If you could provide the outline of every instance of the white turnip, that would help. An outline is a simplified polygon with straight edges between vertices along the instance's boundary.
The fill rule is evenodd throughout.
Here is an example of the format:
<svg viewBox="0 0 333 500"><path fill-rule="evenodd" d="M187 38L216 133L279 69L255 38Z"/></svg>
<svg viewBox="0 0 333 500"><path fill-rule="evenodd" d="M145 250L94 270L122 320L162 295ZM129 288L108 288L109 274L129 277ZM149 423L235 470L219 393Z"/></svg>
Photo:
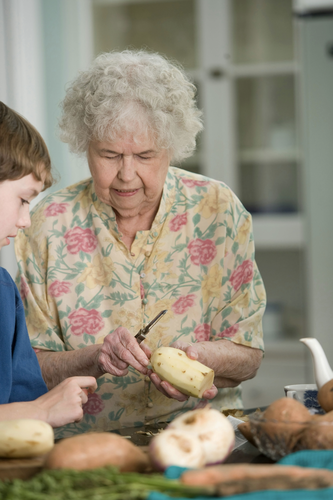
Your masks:
<svg viewBox="0 0 333 500"><path fill-rule="evenodd" d="M227 418L218 410L207 407L202 409L192 410L180 416L170 423L169 428L190 431L199 437L205 454L205 464L213 464L222 462L228 457L232 450L235 442L235 435L233 427Z"/></svg>
<svg viewBox="0 0 333 500"><path fill-rule="evenodd" d="M152 462L158 470L163 470L169 466L174 465L195 468L222 462L228 457L232 450L235 442L235 434L232 426L228 419L221 413L217 410L206 407L206 408L189 411L173 420L166 429L152 439L149 449L149 455Z"/></svg>
<svg viewBox="0 0 333 500"><path fill-rule="evenodd" d="M175 465L183 467L199 468L205 465L205 457L203 448L200 440L196 435L189 431L185 431L182 429L166 429L153 438L149 446L149 455L152 465L158 470L164 470L171 465Z"/></svg>
<svg viewBox="0 0 333 500"><path fill-rule="evenodd" d="M0 422L0 457L15 458L30 458L45 454L53 448L54 444L54 435L53 428L47 423L43 421L31 419L15 419L17 420L3 421Z"/></svg>

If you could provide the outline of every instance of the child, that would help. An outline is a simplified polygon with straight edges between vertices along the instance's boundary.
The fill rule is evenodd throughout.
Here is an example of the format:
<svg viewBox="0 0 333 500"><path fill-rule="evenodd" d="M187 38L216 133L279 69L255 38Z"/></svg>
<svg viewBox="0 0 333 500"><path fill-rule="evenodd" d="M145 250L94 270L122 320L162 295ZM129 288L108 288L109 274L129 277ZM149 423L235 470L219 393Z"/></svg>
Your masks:
<svg viewBox="0 0 333 500"><path fill-rule="evenodd" d="M45 421L56 427L81 420L83 416L82 404L86 403L88 390L93 392L97 387L95 377L84 376L68 378L49 392L43 380L37 359L29 340L22 301L17 288L7 271L0 267L0 420L23 418L32 418ZM52 185L53 181L50 157L45 143L35 128L26 120L0 101L0 248L10 244L9 238L16 236L18 230L30 226L29 204L40 192Z"/></svg>

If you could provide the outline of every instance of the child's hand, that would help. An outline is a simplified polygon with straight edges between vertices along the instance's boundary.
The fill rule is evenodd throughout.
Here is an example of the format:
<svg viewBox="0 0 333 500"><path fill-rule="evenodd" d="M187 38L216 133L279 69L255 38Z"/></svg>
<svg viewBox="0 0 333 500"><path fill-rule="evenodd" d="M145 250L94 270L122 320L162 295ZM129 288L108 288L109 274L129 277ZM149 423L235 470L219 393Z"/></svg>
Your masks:
<svg viewBox="0 0 333 500"><path fill-rule="evenodd" d="M53 389L36 400L35 403L41 407L46 413L45 421L54 427L59 427L66 424L80 421L83 416L82 406L87 402L89 393L93 393L97 387L96 378L88 376L69 377L62 382Z"/></svg>

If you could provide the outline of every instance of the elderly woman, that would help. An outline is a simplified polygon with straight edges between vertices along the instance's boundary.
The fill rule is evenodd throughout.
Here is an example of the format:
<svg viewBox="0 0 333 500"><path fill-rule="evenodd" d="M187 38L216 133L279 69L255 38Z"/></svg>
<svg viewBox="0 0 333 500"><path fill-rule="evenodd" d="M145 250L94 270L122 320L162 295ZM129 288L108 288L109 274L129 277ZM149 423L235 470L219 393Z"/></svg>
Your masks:
<svg viewBox="0 0 333 500"><path fill-rule="evenodd" d="M73 81L62 104L61 130L63 139L75 153L86 155L91 174L90 178L46 197L34 210L31 228L17 236L16 249L19 267L18 284L23 294L31 342L37 353L43 376L49 388L71 375L90 375L98 378L98 388L84 406L85 416L82 422L64 427L61 435L66 436L92 428L105 430L173 419L180 412L210 402L213 407L241 407L240 382L254 377L261 361L263 348L261 320L265 305L265 291L254 258L251 217L231 190L223 183L170 166L191 155L195 147L195 138L202 128L201 115L195 104L195 88L180 68L158 55L140 51L101 54L90 67ZM149 369L151 351L162 345L176 347L215 370L214 385L204 393L202 401L184 395ZM165 308L166 313L140 346L135 339L135 334Z"/></svg>

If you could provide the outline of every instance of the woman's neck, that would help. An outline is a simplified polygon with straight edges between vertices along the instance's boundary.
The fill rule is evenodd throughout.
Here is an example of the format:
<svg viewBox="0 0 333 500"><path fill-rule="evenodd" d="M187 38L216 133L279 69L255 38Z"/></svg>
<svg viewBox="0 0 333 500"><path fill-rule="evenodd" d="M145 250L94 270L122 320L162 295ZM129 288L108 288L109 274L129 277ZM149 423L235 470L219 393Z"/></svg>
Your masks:
<svg viewBox="0 0 333 500"><path fill-rule="evenodd" d="M157 211L157 210L153 213L147 213L142 215L138 215L133 217L122 217L118 214L116 214L116 219L119 231L122 235L122 242L130 249L133 242L138 231L145 231L150 230Z"/></svg>

